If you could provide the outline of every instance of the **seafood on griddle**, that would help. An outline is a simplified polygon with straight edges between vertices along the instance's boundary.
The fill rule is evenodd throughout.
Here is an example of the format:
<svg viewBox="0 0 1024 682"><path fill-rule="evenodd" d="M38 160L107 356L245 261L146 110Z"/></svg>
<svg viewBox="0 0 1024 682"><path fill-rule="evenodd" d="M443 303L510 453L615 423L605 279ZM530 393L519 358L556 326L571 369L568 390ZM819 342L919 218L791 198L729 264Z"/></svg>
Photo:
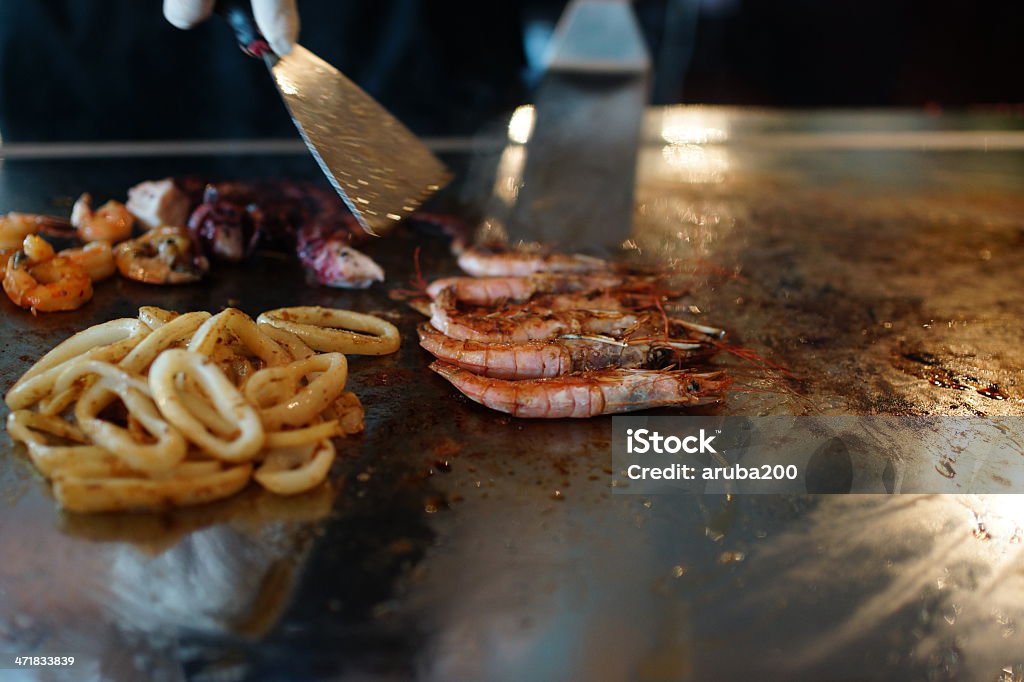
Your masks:
<svg viewBox="0 0 1024 682"><path fill-rule="evenodd" d="M94 209L91 194L83 193L74 204L69 218L12 212L0 217L0 266L7 277L7 261L15 261L6 290L13 302L38 312L73 309L91 298L91 288L77 285L75 265L84 265L93 282L119 271L127 278L151 284L168 285L199 281L209 269L211 261L241 262L261 248L294 250L315 284L332 287L365 288L384 279L382 267L354 247L367 237L336 193L308 182L206 182L189 176L141 182L128 190L127 204L111 200ZM43 234L91 245L58 254L63 260L45 265L24 255L13 258L26 237ZM426 216L426 223L446 222L439 216ZM68 291L60 292L59 282L69 280ZM33 267L39 279L33 279L29 269ZM136 223L142 228L142 235L135 231Z"/></svg>
<svg viewBox="0 0 1024 682"><path fill-rule="evenodd" d="M448 289L453 291L456 300L465 303L479 305L491 305L506 302L525 302L539 294L593 293L608 290L637 290L654 287L655 282L649 279L611 273L598 273L577 275L544 273L523 276L467 277L443 278L428 284L426 294L435 299L441 291Z"/></svg>
<svg viewBox="0 0 1024 682"><path fill-rule="evenodd" d="M582 254L564 254L554 253L537 246L527 248L513 249L502 246L482 245L464 249L458 255L458 264L466 272L474 277L511 276L525 276L540 273L573 273L577 274L607 271L612 270L612 265L606 260Z"/></svg>
<svg viewBox="0 0 1024 682"><path fill-rule="evenodd" d="M145 306L136 318L116 319L81 331L49 351L16 382L3 398L11 411L5 423L10 437L24 443L30 460L53 485L53 495L65 510L80 512L155 510L206 503L234 495L253 480L274 494L293 495L318 487L327 477L335 456L334 438L362 431L365 412L356 394L346 390L349 363L341 350L320 351L305 343L306 338L321 348L324 340L352 354L393 352L398 346L398 330L383 319L350 311L313 307L285 308L269 311L261 323L232 307L215 314L199 311L182 314ZM299 319L301 337L277 325ZM361 335L354 341L344 334L372 328L380 338Z"/></svg>
<svg viewBox="0 0 1024 682"><path fill-rule="evenodd" d="M92 280L88 272L70 257L56 253L51 245L38 236L31 234L25 237L22 249L12 254L7 260L2 287L12 302L35 313L75 310L88 302L93 296Z"/></svg>
<svg viewBox="0 0 1024 682"><path fill-rule="evenodd" d="M66 219L45 215L16 212L11 212L0 216L0 250L18 250L27 236L46 231L66 231L70 229L70 224Z"/></svg>
<svg viewBox="0 0 1024 682"><path fill-rule="evenodd" d="M186 284L199 281L209 269L209 262L198 250L188 232L178 227L166 226L152 230L137 238L122 242L114 248L114 259L119 272L126 278L151 284Z"/></svg>
<svg viewBox="0 0 1024 682"><path fill-rule="evenodd" d="M160 180L142 182L129 189L126 207L146 229L153 229L163 226L185 226L188 220L191 204L189 197L175 182L171 177Z"/></svg>
<svg viewBox="0 0 1024 682"><path fill-rule="evenodd" d="M249 257L259 246L294 249L312 281L325 286L347 288L364 288L384 279L383 269L367 255L357 250L354 245L366 239L366 234L335 193L308 182L227 182L206 184L201 199L191 210L186 224L211 258L237 262Z"/></svg>
<svg viewBox="0 0 1024 682"><path fill-rule="evenodd" d="M105 241L111 243L123 241L131 236L135 220L125 205L115 200L110 200L98 208L92 209L92 196L88 193L83 193L73 205L70 220L71 225L75 228L78 237L82 242Z"/></svg>
<svg viewBox="0 0 1024 682"><path fill-rule="evenodd" d="M430 367L471 399L490 408L520 417L544 418L587 417L667 406L692 407L722 401L728 380L723 373L702 368L720 348L723 330L666 314L665 303L684 292L665 289L666 277L638 273L599 259L534 250L522 251L476 247L462 250L459 262L467 272L486 276L442 278L423 287L430 304L424 298L410 302L431 319L419 327L420 345L438 359Z"/></svg>
<svg viewBox="0 0 1024 682"><path fill-rule="evenodd" d="M669 338L681 336L685 339L695 333L710 339L720 339L724 333L719 329L663 315L659 310L636 311L581 308L551 310L511 307L494 309L478 308L467 311L460 308L453 289L443 289L430 304L431 324L445 335L458 339L497 343L511 343L550 339L569 334L578 335L602 335L618 339L624 339L633 336L649 337L661 334Z"/></svg>
<svg viewBox="0 0 1024 682"><path fill-rule="evenodd" d="M334 231L323 232L315 227L304 227L299 231L297 250L298 257L312 279L324 286L339 288L367 288L375 282L381 282L386 277L383 269L369 257L351 246L345 233Z"/></svg>
<svg viewBox="0 0 1024 682"><path fill-rule="evenodd" d="M566 334L552 339L514 343L491 343L457 339L444 335L429 323L422 323L418 329L420 345L440 360L483 376L504 379L537 379L610 368L636 369L640 368L657 369L679 366L710 358L717 350L716 346L704 340L671 339L655 337L620 340L608 336Z"/></svg>
<svg viewBox="0 0 1024 682"><path fill-rule="evenodd" d="M683 370L606 369L547 378L512 381L482 376L451 364L435 361L429 367L443 377L470 399L495 410L523 418L583 418L663 407L693 407L721 402L729 381L722 372L699 372Z"/></svg>

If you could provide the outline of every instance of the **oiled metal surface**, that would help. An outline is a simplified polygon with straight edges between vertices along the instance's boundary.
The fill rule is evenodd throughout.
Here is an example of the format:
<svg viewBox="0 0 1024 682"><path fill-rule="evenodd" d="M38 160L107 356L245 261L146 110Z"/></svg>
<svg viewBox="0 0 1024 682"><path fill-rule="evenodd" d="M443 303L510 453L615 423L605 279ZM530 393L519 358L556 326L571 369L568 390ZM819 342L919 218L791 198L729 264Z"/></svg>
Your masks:
<svg viewBox="0 0 1024 682"><path fill-rule="evenodd" d="M1024 507L1018 496L638 497L611 494L610 420L534 422L509 419L471 404L425 368L428 358L411 342L417 318L378 289L356 293L310 288L293 260L263 253L247 265L217 269L206 285L164 290L118 280L99 286L94 303L73 314L32 317L0 301L3 389L40 354L70 332L148 304L209 311L234 304L250 312L296 303L351 307L390 316L407 340L397 357L353 359L350 380L367 408L367 433L343 444L331 487L299 500L277 501L250 491L237 501L164 516L85 518L55 513L45 487L5 436L0 441L0 640L5 648L80 657L66 679L408 679L908 679L987 679L1024 674L1021 529ZM741 360L723 358L738 381L721 414L1022 414L1023 406L1024 153L1017 151L784 150L719 137L759 126L757 118L726 111L642 149L633 240L649 256L674 260L695 286L685 304L797 378L788 381ZM5 162L0 171L0 210L53 210L50 201L89 188L97 198L120 194L136 179L185 172L249 176L316 174L309 159ZM398 235L367 248L388 270L388 287L407 287L414 247L423 243L422 265L428 277L454 271L443 242ZM768 115L765 121L790 131L841 125L835 120ZM934 119L890 118L874 122L889 129L936 127Z"/></svg>

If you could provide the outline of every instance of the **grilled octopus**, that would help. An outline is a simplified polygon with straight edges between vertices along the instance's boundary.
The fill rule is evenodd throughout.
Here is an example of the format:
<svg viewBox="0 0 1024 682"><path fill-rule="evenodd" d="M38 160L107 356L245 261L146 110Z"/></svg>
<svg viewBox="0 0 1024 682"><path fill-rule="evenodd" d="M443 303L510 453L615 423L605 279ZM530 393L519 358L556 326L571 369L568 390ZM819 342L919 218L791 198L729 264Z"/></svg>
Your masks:
<svg viewBox="0 0 1024 682"><path fill-rule="evenodd" d="M191 176L140 183L130 190L127 206L144 224L152 227L167 225L186 227L203 254L214 260L238 262L248 258L258 247L295 249L300 260L313 280L326 287L364 288L384 278L383 270L370 258L352 247L367 238L355 219L334 192L307 182L277 181L207 183Z"/></svg>

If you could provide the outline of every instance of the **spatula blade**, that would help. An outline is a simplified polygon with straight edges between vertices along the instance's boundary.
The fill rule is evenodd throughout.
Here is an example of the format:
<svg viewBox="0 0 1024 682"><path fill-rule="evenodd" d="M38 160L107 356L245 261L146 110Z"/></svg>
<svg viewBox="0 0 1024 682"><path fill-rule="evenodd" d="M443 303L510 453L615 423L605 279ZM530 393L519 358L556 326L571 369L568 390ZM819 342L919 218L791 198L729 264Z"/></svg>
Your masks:
<svg viewBox="0 0 1024 682"><path fill-rule="evenodd" d="M268 61L272 76L296 126L326 176L366 231L372 234L382 234L409 214L450 179L449 170L407 128L354 83L329 64L299 45L295 45L289 55Z"/></svg>

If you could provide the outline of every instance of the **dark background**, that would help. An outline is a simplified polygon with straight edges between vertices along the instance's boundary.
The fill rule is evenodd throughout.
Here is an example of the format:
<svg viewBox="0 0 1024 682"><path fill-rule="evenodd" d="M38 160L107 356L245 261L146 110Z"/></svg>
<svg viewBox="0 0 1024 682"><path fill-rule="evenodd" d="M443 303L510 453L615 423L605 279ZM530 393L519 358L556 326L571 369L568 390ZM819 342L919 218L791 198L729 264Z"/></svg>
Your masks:
<svg viewBox="0 0 1024 682"><path fill-rule="evenodd" d="M634 3L655 63L652 101L804 107L929 107L1008 106L1024 102L1024 3L893 0L639 0ZM0 0L0 133L6 141L128 139L289 137L294 133L260 63L241 57L222 23L215 20L186 33L165 23L157 0ZM469 134L528 98L539 76L536 45L523 36L541 34L556 21L564 1L300 0L303 44L350 75L421 134Z"/></svg>

